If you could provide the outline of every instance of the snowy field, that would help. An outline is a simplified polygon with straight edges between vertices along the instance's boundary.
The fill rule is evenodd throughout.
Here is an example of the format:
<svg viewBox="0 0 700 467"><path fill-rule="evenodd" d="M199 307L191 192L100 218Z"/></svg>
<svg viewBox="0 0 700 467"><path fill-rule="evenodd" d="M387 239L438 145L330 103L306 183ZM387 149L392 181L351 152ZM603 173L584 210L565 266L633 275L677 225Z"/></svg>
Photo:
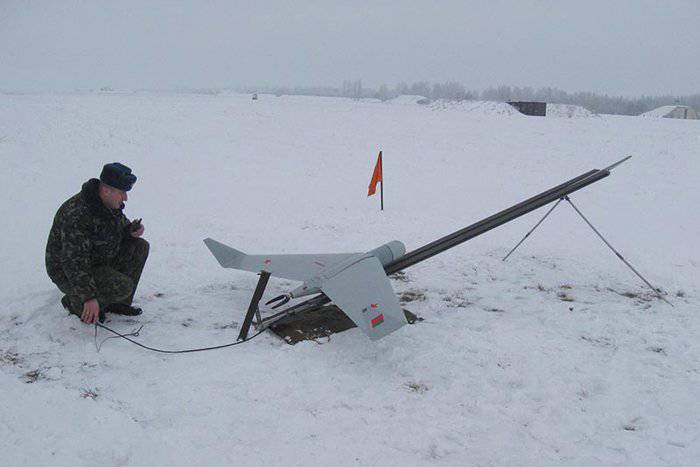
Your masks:
<svg viewBox="0 0 700 467"><path fill-rule="evenodd" d="M0 454L3 465L573 465L693 466L700 460L700 247L700 122L627 117L537 118L499 111L498 105L442 107L289 96L189 95L145 94L0 95L0 156L3 167L0 294ZM413 249L584 172L613 163L628 154L634 157L609 177L571 196L574 202L640 272L665 291L673 307L657 299L595 236L568 205L561 205L506 263L500 259L544 213L544 208L407 270L404 277L391 281L409 309L425 319L372 344L358 329L290 347L271 333L227 350L172 356L150 353L121 340L109 340L96 352L93 328L66 314L44 269L44 245L56 208L107 162L124 161L139 177L125 211L129 218L142 217L152 252L135 299L145 312L137 321L113 316L108 325L125 333L143 324L139 341L169 350L233 342L256 281L255 275L220 268L201 241L209 236L250 253L362 252L397 238ZM386 211L378 212L378 198L365 196L378 149L384 150ZM267 293L271 298L297 284L273 278Z"/></svg>

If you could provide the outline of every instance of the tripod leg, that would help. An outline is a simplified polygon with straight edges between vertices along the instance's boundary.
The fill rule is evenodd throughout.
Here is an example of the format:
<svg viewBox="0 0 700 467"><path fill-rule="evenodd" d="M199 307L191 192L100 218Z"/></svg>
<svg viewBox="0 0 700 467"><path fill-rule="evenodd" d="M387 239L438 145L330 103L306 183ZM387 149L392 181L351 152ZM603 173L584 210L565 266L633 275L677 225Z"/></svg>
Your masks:
<svg viewBox="0 0 700 467"><path fill-rule="evenodd" d="M558 205L562 201L561 197L535 225L510 251L501 261L504 261L524 242L532 233L550 214Z"/></svg>
<svg viewBox="0 0 700 467"><path fill-rule="evenodd" d="M666 298L662 296L658 289L654 287L621 255L602 235L591 223L573 203L567 195L564 198L597 235L614 253L627 267L631 270L655 293L657 297L673 307L673 306Z"/></svg>

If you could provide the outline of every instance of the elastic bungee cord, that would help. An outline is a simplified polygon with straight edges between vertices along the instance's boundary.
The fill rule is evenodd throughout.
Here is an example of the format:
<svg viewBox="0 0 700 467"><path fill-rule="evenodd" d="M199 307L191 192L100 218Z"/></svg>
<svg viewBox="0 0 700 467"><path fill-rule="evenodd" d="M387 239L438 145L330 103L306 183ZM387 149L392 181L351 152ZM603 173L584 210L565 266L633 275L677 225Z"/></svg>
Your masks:
<svg viewBox="0 0 700 467"><path fill-rule="evenodd" d="M264 332L264 329L243 340L221 345L208 347L179 350L167 350L155 348L142 344L130 338L131 337L138 337L143 325L137 329L137 330L127 334L122 334L96 321L95 326L95 332L94 336L97 352L100 352L101 346L106 340L116 338L122 338L140 347L154 352L170 354L178 354L214 350L230 347L248 342ZM98 327L107 330L115 335L107 337L98 344L97 341L97 337Z"/></svg>

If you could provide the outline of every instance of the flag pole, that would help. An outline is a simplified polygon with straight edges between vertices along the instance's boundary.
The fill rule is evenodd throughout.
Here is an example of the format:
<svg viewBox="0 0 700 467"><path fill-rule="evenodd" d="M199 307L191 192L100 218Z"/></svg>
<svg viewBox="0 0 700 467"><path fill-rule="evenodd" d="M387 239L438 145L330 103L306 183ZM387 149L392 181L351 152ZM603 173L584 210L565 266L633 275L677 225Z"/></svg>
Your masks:
<svg viewBox="0 0 700 467"><path fill-rule="evenodd" d="M384 183L383 164L383 160L382 151L380 151L379 155L379 159L381 178L380 196L381 202L381 211L385 210L384 209L383 190Z"/></svg>

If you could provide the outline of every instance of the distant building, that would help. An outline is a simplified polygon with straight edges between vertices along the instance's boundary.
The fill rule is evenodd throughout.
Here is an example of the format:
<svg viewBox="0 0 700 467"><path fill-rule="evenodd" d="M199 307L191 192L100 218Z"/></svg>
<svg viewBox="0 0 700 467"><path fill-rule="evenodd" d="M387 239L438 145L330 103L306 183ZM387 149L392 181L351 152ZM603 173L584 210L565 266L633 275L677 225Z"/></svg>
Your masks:
<svg viewBox="0 0 700 467"><path fill-rule="evenodd" d="M520 112L526 115L535 116L546 116L546 102L535 102L515 101L511 101L507 103L514 107Z"/></svg>
<svg viewBox="0 0 700 467"><path fill-rule="evenodd" d="M258 94L256 93L255 92L252 96L252 100L258 100Z"/></svg>
<svg viewBox="0 0 700 467"><path fill-rule="evenodd" d="M666 118L685 119L689 119L698 120L698 113L692 108L682 105L670 105L666 106L663 106L640 115L646 117Z"/></svg>

